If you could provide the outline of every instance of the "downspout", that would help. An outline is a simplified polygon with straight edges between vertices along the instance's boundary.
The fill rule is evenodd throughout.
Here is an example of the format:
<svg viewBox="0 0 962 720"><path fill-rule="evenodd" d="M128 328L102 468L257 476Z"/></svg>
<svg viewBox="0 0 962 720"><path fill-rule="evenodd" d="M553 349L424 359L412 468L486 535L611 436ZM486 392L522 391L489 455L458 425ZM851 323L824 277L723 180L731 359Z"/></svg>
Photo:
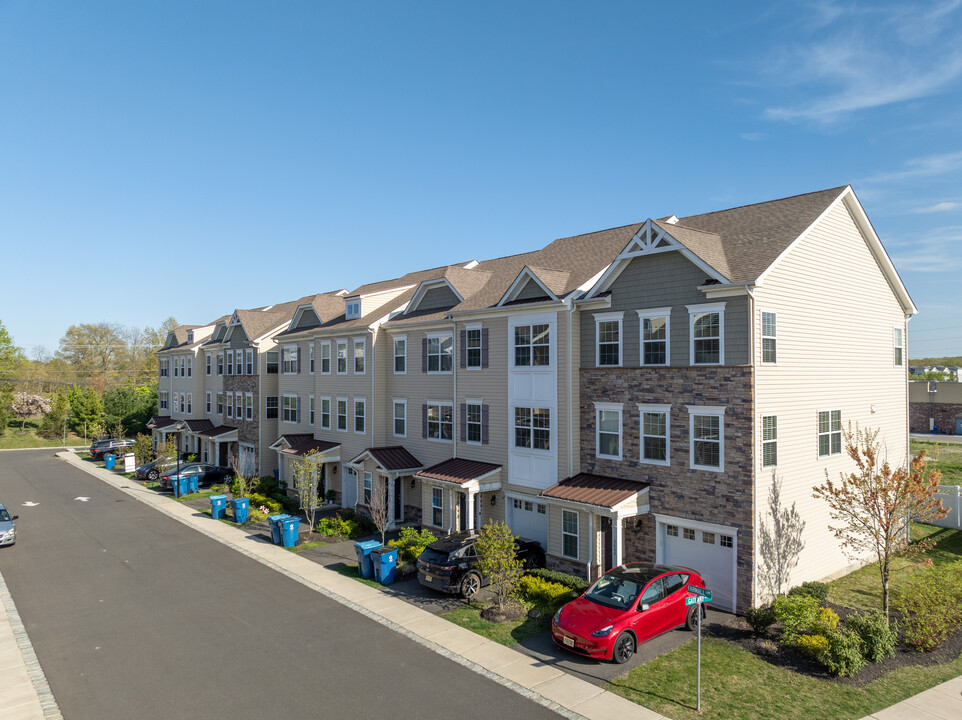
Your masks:
<svg viewBox="0 0 962 720"><path fill-rule="evenodd" d="M588 556L586 564L586 578L590 584L592 582L591 569L595 547L595 541L593 533L593 514L589 509L588 514L588 538L589 542L588 549Z"/></svg>
<svg viewBox="0 0 962 720"><path fill-rule="evenodd" d="M452 347L454 351L452 359L453 376L453 401L452 416L460 412L460 404L458 403L457 386L457 372L460 362L460 354L462 350L458 345L457 321L455 319L452 324ZM460 424L462 419L458 416L458 421L452 429L453 447L453 458L458 458L458 439L460 432Z"/></svg>
<svg viewBox="0 0 962 720"><path fill-rule="evenodd" d="M251 345L256 354L257 359L256 372L256 390L255 395L258 408L258 442L257 453L259 469L263 475L264 468L262 466L263 461L262 452L262 432L263 424L260 418L260 402L261 398L260 369L260 358L259 343L255 340ZM238 458L239 456L239 442L238 444ZM278 464L280 467L280 462L278 457ZM280 475L280 469L278 469L278 475Z"/></svg>
<svg viewBox="0 0 962 720"><path fill-rule="evenodd" d="M753 418L757 415L755 365L756 346L755 329L755 308L756 298L750 285L746 284L744 286L749 299L749 324L751 341L749 345L750 349L750 366L752 370L752 388L751 392L753 420L751 424L752 430L752 435L751 439L754 459L754 452L757 447L756 436L756 424ZM752 510L753 566L756 562L758 551L758 535L754 531L755 512L758 505L756 496L757 482L755 466L753 461L752 474ZM751 582L752 604L757 600L756 580L756 574L753 569Z"/></svg>
<svg viewBox="0 0 962 720"><path fill-rule="evenodd" d="M573 392L572 329L572 317L575 310L574 299L573 295L563 301L568 308L567 349L567 395L568 417L568 477L573 477L574 429Z"/></svg>
<svg viewBox="0 0 962 720"><path fill-rule="evenodd" d="M375 419L378 415L376 401L376 374L377 370L376 357L376 328L369 328L371 333L371 391L372 398L371 405L372 412L371 431L371 447L376 446L375 435Z"/></svg>
<svg viewBox="0 0 962 720"><path fill-rule="evenodd" d="M903 384L906 389L906 400L905 404L906 422L906 470L911 460L910 443L910 436L911 432L910 423L911 422L908 377L908 330L907 325L913 316L906 313L903 334L903 365L905 374L903 380ZM910 524L906 524L906 541L910 540ZM934 408L929 412L934 418ZM932 402L935 398L930 394L929 398Z"/></svg>

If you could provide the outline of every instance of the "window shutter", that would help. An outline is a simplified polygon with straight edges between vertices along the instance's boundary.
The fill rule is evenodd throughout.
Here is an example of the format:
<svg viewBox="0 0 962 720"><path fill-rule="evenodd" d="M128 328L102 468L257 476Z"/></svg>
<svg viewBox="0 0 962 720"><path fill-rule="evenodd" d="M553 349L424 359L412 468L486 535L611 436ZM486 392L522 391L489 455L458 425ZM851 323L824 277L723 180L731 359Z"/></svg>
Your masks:
<svg viewBox="0 0 962 720"><path fill-rule="evenodd" d="M489 407L486 403L482 407L482 426L481 430L482 438L482 444L488 444L489 440L488 441L489 433L488 435Z"/></svg>
<svg viewBox="0 0 962 720"><path fill-rule="evenodd" d="M460 330L460 367L465 369L466 365L466 330Z"/></svg>
<svg viewBox="0 0 962 720"><path fill-rule="evenodd" d="M428 357L427 348L428 342L427 338L422 338L422 373L426 373L428 369Z"/></svg>
<svg viewBox="0 0 962 720"><path fill-rule="evenodd" d="M428 430L428 424L427 420L428 412L427 405L423 403L422 408L422 438L427 438Z"/></svg>
<svg viewBox="0 0 962 720"><path fill-rule="evenodd" d="M481 333L481 364L482 368L488 368L488 328L482 328Z"/></svg>
<svg viewBox="0 0 962 720"><path fill-rule="evenodd" d="M299 422L300 415L299 412L299 397L295 395L294 402L294 421Z"/></svg>
<svg viewBox="0 0 962 720"><path fill-rule="evenodd" d="M460 431L461 441L465 443L467 438L466 423L466 404L462 403L460 406ZM463 330L462 333L463 336Z"/></svg>
<svg viewBox="0 0 962 720"><path fill-rule="evenodd" d="M299 375L301 372L301 355L300 348L299 346L294 350L297 354L297 360L296 371Z"/></svg>

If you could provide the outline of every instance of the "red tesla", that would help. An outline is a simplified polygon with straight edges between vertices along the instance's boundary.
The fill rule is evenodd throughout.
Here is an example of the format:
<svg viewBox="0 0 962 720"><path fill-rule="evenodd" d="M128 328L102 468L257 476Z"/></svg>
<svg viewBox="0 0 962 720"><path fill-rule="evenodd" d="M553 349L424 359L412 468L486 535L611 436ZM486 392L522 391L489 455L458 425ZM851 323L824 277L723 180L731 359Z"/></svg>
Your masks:
<svg viewBox="0 0 962 720"><path fill-rule="evenodd" d="M705 588L703 578L690 568L642 563L629 563L613 569L601 577L579 597L559 609L552 621L552 639L561 647L589 657L623 663L630 659L639 645L661 634L683 626L694 630L698 605L685 605L685 599L696 595L688 590L689 585Z"/></svg>

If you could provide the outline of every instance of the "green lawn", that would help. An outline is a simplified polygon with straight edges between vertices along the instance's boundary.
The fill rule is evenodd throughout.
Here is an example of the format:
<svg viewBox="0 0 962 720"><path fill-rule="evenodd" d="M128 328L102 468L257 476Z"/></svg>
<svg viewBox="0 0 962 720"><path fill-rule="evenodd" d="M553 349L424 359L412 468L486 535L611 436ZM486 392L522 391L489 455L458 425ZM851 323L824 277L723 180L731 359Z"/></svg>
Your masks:
<svg viewBox="0 0 962 720"><path fill-rule="evenodd" d="M374 588L381 589L384 587L372 579L360 577L358 573L358 567L357 563L346 563L336 567L336 572L346 577L349 577Z"/></svg>
<svg viewBox="0 0 962 720"><path fill-rule="evenodd" d="M66 438L66 444L60 436L53 439L39 437L36 433L41 418L27 420L24 430L21 433L21 420L11 421L5 431L0 437L0 449L36 448L47 447L82 446L91 442L88 438L85 444L85 438L68 432Z"/></svg>
<svg viewBox="0 0 962 720"><path fill-rule="evenodd" d="M816 679L774 666L722 640L702 639L702 714L694 711L696 696L696 643L692 640L680 648L633 670L627 675L608 684L607 689L675 720L695 719L742 720L785 720L803 718L810 720L845 720L861 718L952 678L962 673L962 658L941 666L904 668L891 672L878 681L859 687Z"/></svg>
<svg viewBox="0 0 962 720"><path fill-rule="evenodd" d="M477 603L468 603L453 611L440 616L449 621L503 645L509 646L521 641L548 631L548 626L526 616L517 620L495 623L488 622L480 617L480 611L485 607Z"/></svg>
<svg viewBox="0 0 962 720"><path fill-rule="evenodd" d="M941 483L947 485L962 485L962 443L920 441L912 439L910 443L910 451L913 456L922 450L926 451L927 455L931 460L930 466L942 472Z"/></svg>

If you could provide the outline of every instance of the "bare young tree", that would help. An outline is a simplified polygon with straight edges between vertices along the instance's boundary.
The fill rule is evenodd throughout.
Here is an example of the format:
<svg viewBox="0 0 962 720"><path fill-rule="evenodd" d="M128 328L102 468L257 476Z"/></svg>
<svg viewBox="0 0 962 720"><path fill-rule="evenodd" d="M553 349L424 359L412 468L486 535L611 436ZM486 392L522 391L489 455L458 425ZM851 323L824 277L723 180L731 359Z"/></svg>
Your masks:
<svg viewBox="0 0 962 720"><path fill-rule="evenodd" d="M301 508L304 512L312 533L316 525L316 513L323 501L323 496L320 491L320 467L316 456L320 453L316 450L311 450L303 456L292 460L292 485L295 490Z"/></svg>
<svg viewBox="0 0 962 720"><path fill-rule="evenodd" d="M781 496L781 482L773 471L768 497L768 508L771 524L766 523L764 515L760 514L759 525L759 545L760 579L771 598L781 593L789 582L791 570L798 564L800 554L804 547L802 535L806 524L797 510L794 501L790 507L783 507Z"/></svg>
<svg viewBox="0 0 962 720"><path fill-rule="evenodd" d="M381 535L381 542L384 546L386 535L386 531L390 522L390 510L388 498L388 484L379 478L375 478L372 482L371 496L369 504L369 511L373 522Z"/></svg>
<svg viewBox="0 0 962 720"><path fill-rule="evenodd" d="M257 479L253 477L253 469L250 462L244 461L239 453L231 457L230 464L234 474L237 490L234 494L236 498L247 497Z"/></svg>

